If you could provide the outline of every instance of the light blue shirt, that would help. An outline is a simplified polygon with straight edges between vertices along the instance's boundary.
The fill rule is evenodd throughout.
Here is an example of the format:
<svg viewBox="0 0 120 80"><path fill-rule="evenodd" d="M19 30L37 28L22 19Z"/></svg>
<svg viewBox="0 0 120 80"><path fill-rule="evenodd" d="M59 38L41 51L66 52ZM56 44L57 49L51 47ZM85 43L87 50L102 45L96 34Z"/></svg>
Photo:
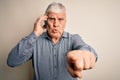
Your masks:
<svg viewBox="0 0 120 80"><path fill-rule="evenodd" d="M67 70L66 62L67 64L66 56L69 51L74 50L86 50L92 52L96 57L97 60L97 55L94 49L85 43L78 34L74 34L74 35L67 32L64 32L61 38L58 43L54 45L51 39L48 35L47 32L45 32L40 36L38 37L32 32L28 37L24 38L13 48L8 56L7 64L12 67L18 66L22 64L31 59L33 60L34 75L34 80L77 80L77 78L73 78L69 73Z"/></svg>

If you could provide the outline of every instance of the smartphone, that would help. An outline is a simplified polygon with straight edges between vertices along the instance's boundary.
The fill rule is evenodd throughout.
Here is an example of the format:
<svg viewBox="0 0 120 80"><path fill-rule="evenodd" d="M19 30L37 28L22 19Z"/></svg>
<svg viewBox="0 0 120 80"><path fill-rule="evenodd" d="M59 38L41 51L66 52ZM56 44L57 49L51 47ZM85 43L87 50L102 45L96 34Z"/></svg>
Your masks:
<svg viewBox="0 0 120 80"><path fill-rule="evenodd" d="M44 26L43 27L47 28L48 24L47 21L44 21Z"/></svg>
<svg viewBox="0 0 120 80"><path fill-rule="evenodd" d="M42 21L40 25L44 27L45 28L47 28L48 23L46 22L48 21Z"/></svg>

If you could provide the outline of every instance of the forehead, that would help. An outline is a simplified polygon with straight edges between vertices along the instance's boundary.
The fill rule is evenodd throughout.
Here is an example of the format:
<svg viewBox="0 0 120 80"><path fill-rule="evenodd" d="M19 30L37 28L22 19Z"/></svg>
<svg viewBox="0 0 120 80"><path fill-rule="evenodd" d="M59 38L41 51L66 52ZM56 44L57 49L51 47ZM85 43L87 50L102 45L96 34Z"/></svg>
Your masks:
<svg viewBox="0 0 120 80"><path fill-rule="evenodd" d="M57 13L52 12L48 12L47 15L49 17L66 17L66 12L64 10L63 12Z"/></svg>

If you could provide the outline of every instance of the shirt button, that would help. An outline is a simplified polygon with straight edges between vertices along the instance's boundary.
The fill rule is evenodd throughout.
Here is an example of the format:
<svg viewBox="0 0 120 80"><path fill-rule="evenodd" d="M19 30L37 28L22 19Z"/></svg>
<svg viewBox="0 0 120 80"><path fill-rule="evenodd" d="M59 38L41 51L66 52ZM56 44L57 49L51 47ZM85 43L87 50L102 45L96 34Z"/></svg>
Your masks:
<svg viewBox="0 0 120 80"><path fill-rule="evenodd" d="M56 65L54 65L54 68L56 68Z"/></svg>
<svg viewBox="0 0 120 80"><path fill-rule="evenodd" d="M58 78L54 77L55 80Z"/></svg>
<svg viewBox="0 0 120 80"><path fill-rule="evenodd" d="M36 39L36 37L33 37L33 39Z"/></svg>

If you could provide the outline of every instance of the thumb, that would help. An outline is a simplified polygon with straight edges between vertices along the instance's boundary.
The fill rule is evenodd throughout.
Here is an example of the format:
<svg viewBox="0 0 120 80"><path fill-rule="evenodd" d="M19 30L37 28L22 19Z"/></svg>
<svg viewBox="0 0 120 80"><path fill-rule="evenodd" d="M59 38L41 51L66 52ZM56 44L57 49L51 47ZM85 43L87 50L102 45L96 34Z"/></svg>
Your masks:
<svg viewBox="0 0 120 80"><path fill-rule="evenodd" d="M74 71L74 73L78 78L82 78L82 71Z"/></svg>

